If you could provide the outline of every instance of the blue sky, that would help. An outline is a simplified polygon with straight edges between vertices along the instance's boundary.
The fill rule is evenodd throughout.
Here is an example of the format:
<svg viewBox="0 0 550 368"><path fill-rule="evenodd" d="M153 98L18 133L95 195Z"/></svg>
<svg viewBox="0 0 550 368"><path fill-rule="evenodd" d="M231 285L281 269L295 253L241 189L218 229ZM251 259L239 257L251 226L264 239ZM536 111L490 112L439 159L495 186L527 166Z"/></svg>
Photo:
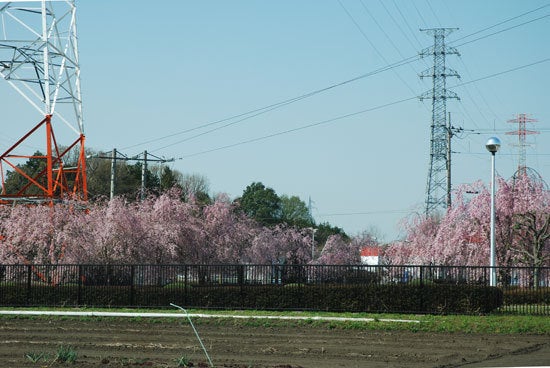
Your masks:
<svg viewBox="0 0 550 368"><path fill-rule="evenodd" d="M457 71L462 79L449 78L446 85L460 96L460 101L450 100L447 105L454 125L466 131L453 139L453 186L490 178L490 157L483 146L489 137L497 134L504 144L497 157L497 172L508 179L518 165L517 136L504 134L518 127L506 121L526 112L540 121L528 127L541 133L528 137L527 165L537 170L547 182L550 174L550 112L549 105L550 67L550 2L498 0L474 1L392 0L168 1L161 2L139 1L77 1L79 43L85 130L89 149L109 151L114 147L130 156L146 150L157 156L177 159L169 166L182 172L207 176L212 190L238 197L247 185L257 180L281 194L297 195L305 201L312 198L314 219L342 227L349 235L372 229L384 240L390 241L400 236L399 220L423 211L428 167L431 104L414 98L431 88L431 80L418 78L418 74L432 66L432 58L422 59L346 84L250 118L213 123L346 81L414 56L433 43L433 38L418 28L457 27L447 38L448 45L456 47L462 56L448 55L447 66ZM9 86L0 85L2 115L1 150L32 127L40 117ZM203 129L188 130L208 124Z"/></svg>

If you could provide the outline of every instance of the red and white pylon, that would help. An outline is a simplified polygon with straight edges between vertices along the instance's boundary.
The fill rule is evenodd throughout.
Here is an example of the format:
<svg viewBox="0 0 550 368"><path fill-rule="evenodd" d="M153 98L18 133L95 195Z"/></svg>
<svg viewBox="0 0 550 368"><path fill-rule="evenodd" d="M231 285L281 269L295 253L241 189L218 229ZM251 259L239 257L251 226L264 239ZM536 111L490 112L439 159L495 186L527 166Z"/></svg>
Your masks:
<svg viewBox="0 0 550 368"><path fill-rule="evenodd" d="M82 114L82 106L76 26L76 8L74 0L13 0L0 2L0 77L42 115L40 123L28 124L32 128L15 143L0 155L0 171L2 182L1 203L11 203L19 201L54 202L68 198L87 201L85 139ZM43 160L45 164L42 171L30 175L21 169L21 161L30 159ZM6 171L13 171L21 177L20 186L8 193L5 185ZM31 154L23 152L31 144L24 144L31 139L34 147L41 131L43 135L38 139L41 155ZM54 132L54 121L56 130L66 141L61 143ZM13 121L6 124L26 125L24 122ZM66 138L70 135L77 135L73 138Z"/></svg>

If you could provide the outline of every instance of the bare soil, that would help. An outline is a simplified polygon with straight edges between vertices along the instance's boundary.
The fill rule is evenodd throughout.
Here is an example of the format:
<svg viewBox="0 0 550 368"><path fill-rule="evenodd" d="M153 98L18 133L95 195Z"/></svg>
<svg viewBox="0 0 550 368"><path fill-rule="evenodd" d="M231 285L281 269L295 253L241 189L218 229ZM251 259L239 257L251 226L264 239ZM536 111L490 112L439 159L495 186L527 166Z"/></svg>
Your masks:
<svg viewBox="0 0 550 368"><path fill-rule="evenodd" d="M330 329L325 326L274 327L252 326L228 323L221 324L194 322L215 367L312 368L357 367L482 367L541 366L550 365L550 337L541 335L503 335L394 332L363 330ZM54 318L26 319L2 318L0 322L0 367L47 367L68 366L54 361L56 351L62 346L71 346L77 353L75 367L178 367L177 360L185 356L188 366L209 367L208 361L188 321L161 320L153 321L144 320L112 319L83 320ZM41 352L47 356L46 361L33 362L25 355L38 356Z"/></svg>

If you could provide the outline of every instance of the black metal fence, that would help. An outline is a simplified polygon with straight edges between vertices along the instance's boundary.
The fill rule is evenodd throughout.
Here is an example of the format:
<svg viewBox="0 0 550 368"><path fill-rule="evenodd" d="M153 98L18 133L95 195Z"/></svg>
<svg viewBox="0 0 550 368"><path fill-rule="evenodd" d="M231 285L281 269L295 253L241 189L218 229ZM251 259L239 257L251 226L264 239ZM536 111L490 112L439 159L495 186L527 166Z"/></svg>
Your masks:
<svg viewBox="0 0 550 368"><path fill-rule="evenodd" d="M426 266L308 265L286 265L282 264L260 265L104 265L0 265L0 306L90 306L166 307L166 298L193 308L255 308L254 302L236 299L245 298L245 291L255 288L259 290L262 285L281 286L281 288L263 288L264 292L291 293L298 294L310 285L316 285L316 296L300 308L314 310L322 309L316 302L327 296L324 291L336 285L369 285L373 286L396 285L426 286L438 284L472 286L488 286L491 267ZM503 305L499 308L499 312L529 314L550 315L550 267L533 268L521 267L496 267L498 286L503 293ZM208 293L214 289L218 292L232 289L231 300L223 299L213 300ZM367 312L380 312L371 309L366 305L358 308ZM202 293L200 298L191 297L198 289ZM401 312L418 312L404 308ZM240 292L235 293L236 287Z"/></svg>

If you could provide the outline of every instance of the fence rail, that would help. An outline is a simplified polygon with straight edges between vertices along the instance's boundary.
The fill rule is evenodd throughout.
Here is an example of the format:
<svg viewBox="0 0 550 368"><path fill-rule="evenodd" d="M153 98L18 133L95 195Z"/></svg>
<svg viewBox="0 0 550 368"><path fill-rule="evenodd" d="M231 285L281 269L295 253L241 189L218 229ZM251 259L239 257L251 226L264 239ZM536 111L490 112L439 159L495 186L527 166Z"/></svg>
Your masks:
<svg viewBox="0 0 550 368"><path fill-rule="evenodd" d="M314 265L286 265L282 264L260 265L93 265L0 265L0 306L90 306L165 307L165 297L191 308L256 308L253 300L245 300L248 291L263 285L287 286L279 289L263 288L268 292L275 289L279 293L299 293L310 285L316 285L316 301L328 296L323 292L336 285L368 285L372 286L399 285L425 286L438 284L484 286L489 284L490 267L422 266ZM498 285L504 296L504 303L499 310L505 312L528 314L550 315L550 267L531 268L527 267L497 267ZM232 290L232 300L217 300L208 297L208 291ZM323 309L312 300L298 308L314 310ZM358 309L367 312L380 312L380 310L369 310L367 303L359 304ZM202 298L191 298L190 290L201 290ZM418 311L403 309L394 312L414 313ZM235 293L236 286L240 292Z"/></svg>

